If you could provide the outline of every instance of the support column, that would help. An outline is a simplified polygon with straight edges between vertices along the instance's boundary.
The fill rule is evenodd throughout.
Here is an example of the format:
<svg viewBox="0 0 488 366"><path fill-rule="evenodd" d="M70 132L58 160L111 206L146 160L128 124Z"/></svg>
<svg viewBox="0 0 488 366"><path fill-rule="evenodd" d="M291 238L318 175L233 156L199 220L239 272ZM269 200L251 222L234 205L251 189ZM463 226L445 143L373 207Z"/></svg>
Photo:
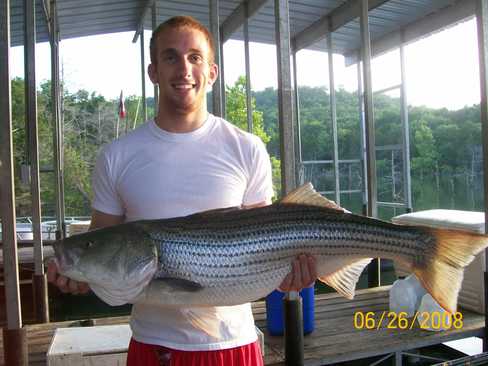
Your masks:
<svg viewBox="0 0 488 366"><path fill-rule="evenodd" d="M368 184L366 174L367 169L366 162L366 143L365 126L364 109L364 105L363 101L364 99L362 81L362 74L361 61L358 59L357 66L358 92L359 121L361 134L361 142L360 140L361 147L360 154L362 177L362 214L366 216L367 214L367 207L368 197L367 193L368 189Z"/></svg>
<svg viewBox="0 0 488 366"><path fill-rule="evenodd" d="M335 90L334 69L332 49L332 34L330 31L327 35L327 41L328 57L329 69L330 101L330 108L332 125L333 143L333 160L335 183L335 200L338 205L340 205L340 179L338 146L337 125L336 98Z"/></svg>
<svg viewBox="0 0 488 366"><path fill-rule="evenodd" d="M2 222L3 263L6 304L7 325L3 330L4 356L5 364L16 366L27 366L28 362L27 344L25 331L22 327L18 265L18 259L16 235L15 193L14 184L13 157L12 122L11 105L11 84L9 63L10 47L10 0L5 0L0 3L0 187L0 215Z"/></svg>
<svg viewBox="0 0 488 366"><path fill-rule="evenodd" d="M368 188L367 193L368 197L367 208L367 215L371 217L377 217L377 191L376 168L374 113L372 85L371 68L371 47L368 14L368 0L360 0L360 21L361 37L362 41L361 46L361 51L363 63L364 97L365 133L366 137L366 160ZM368 267L368 287L380 286L380 259L374 259Z"/></svg>
<svg viewBox="0 0 488 366"><path fill-rule="evenodd" d="M483 156L484 192L485 222L485 232L488 233L488 1L484 0L478 0L476 12L477 23L480 72L480 95L481 99L480 103ZM486 268L484 274L485 302L485 314L488 314L488 250L485 250L485 256ZM485 323L483 343L483 352L488 352L488 317L485 317Z"/></svg>
<svg viewBox="0 0 488 366"><path fill-rule="evenodd" d="M12 329L8 329L4 328L3 331L4 362L5 365L14 366L28 366L28 343L27 332L26 328Z"/></svg>
<svg viewBox="0 0 488 366"><path fill-rule="evenodd" d="M407 96L407 81L405 67L405 56L404 43L403 40L400 49L401 84L401 119L402 123L403 153L403 166L404 180L405 200L406 212L412 212L411 176L410 159L410 141L409 137L410 133L409 122L409 118Z"/></svg>
<svg viewBox="0 0 488 366"><path fill-rule="evenodd" d="M143 117L143 121L144 123L147 119L147 114L146 91L146 87L145 80L146 76L145 61L145 52L144 31L144 27L142 27L139 39L140 41L140 46L141 68L141 79L142 95ZM126 123L128 124L128 120ZM135 127L135 122L134 125Z"/></svg>
<svg viewBox="0 0 488 366"><path fill-rule="evenodd" d="M224 58L224 42L221 34L220 43L220 78L219 76L221 88L222 112L222 118L226 119L226 98L225 79Z"/></svg>
<svg viewBox="0 0 488 366"><path fill-rule="evenodd" d="M59 32L57 20L57 0L51 0L50 10L51 30L51 37L50 41L51 49L51 88L52 96L53 134L53 163L55 171L56 191L56 218L57 224L56 239L58 239L66 237L65 215L64 196L64 164L63 141L63 131L61 117L61 99L59 73Z"/></svg>
<svg viewBox="0 0 488 366"><path fill-rule="evenodd" d="M156 117L158 113L159 101L159 93L158 84L154 84L154 117ZM152 29L153 31L157 28L158 24L157 17L158 19L156 1L152 6Z"/></svg>
<svg viewBox="0 0 488 366"><path fill-rule="evenodd" d="M291 80L291 67L290 63L291 53L290 36L289 5L288 0L275 0L274 4L275 12L275 37L277 45L278 80L278 118L280 130L280 148L281 170L282 194L284 196L296 187L297 178L296 174L295 133L293 106L294 101ZM303 335L302 301L298 292L293 291L286 294L284 302L285 330L285 365L300 366L304 364Z"/></svg>
<svg viewBox="0 0 488 366"><path fill-rule="evenodd" d="M247 122L248 132L253 133L253 115L251 83L250 61L249 38L248 25L249 21L248 14L249 14L248 7L248 2L245 5L245 16L246 18L243 25L244 37L245 63L246 85L246 96L247 118Z"/></svg>
<svg viewBox="0 0 488 366"><path fill-rule="evenodd" d="M35 47L36 34L35 11L35 0L24 0L24 20L25 40L24 49L25 71L26 128L28 132L28 150L27 163L30 169L31 209L32 215L34 250L34 257L35 271L33 278L34 303L37 322L44 323L49 321L49 315L47 291L47 286L41 286L46 280L44 271L43 256L43 248L41 230L41 215L40 192L39 165L38 140L37 117L37 105L35 63L36 58Z"/></svg>
<svg viewBox="0 0 488 366"><path fill-rule="evenodd" d="M293 111L293 92L291 82L291 70L290 59L291 55L290 40L289 13L288 0L275 0L275 17L276 31L277 51L278 73L278 118L280 130L280 142L281 150L280 157L281 161L282 183L282 194L285 195L296 187L295 154L295 131Z"/></svg>
<svg viewBox="0 0 488 366"><path fill-rule="evenodd" d="M292 56L293 64L293 75L294 97L294 115L296 119L296 123L297 147L296 151L297 155L297 177L298 185L304 184L304 167L302 163L303 162L302 153L301 130L300 117L300 112L299 91L297 71L297 51L295 51Z"/></svg>
<svg viewBox="0 0 488 366"><path fill-rule="evenodd" d="M368 16L368 0L360 0L360 8L361 37L362 39L361 50L363 65L364 95L364 109L365 123L366 145L366 153L367 157L366 164L367 168L368 194L367 215L371 217L377 217L377 191L376 168L375 139L374 116L373 93L372 88L371 65L371 47Z"/></svg>
<svg viewBox="0 0 488 366"><path fill-rule="evenodd" d="M209 0L209 13L210 31L213 35L215 48L215 59L214 61L217 65L220 73L222 73L217 80L213 85L212 94L212 102L213 114L217 116L223 117L223 103L222 94L226 91L223 91L223 84L222 79L223 63L221 59L221 39L220 32L219 9L219 0Z"/></svg>

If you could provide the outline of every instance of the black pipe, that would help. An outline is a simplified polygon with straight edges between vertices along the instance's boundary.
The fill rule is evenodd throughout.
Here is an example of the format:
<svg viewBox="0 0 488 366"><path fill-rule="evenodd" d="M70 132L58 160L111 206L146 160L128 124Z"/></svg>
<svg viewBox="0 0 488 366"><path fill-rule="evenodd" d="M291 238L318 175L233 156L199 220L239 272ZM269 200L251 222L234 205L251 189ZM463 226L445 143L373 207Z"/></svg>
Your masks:
<svg viewBox="0 0 488 366"><path fill-rule="evenodd" d="M285 349L285 365L290 366L304 366L304 345L303 324L302 303L302 299L298 293L299 292L290 292L285 295L283 302L285 322L284 323Z"/></svg>
<svg viewBox="0 0 488 366"><path fill-rule="evenodd" d="M36 320L37 323L47 323L50 321L49 316L48 295L48 291L47 278L46 273L39 275L34 274L32 278L33 282L34 305Z"/></svg>

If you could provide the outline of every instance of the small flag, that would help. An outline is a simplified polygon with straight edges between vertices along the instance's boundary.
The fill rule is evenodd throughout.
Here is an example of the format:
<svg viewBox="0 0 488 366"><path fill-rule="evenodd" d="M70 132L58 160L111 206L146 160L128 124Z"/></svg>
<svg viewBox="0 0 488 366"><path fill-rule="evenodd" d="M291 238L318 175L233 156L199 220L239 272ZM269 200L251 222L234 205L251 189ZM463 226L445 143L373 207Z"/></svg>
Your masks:
<svg viewBox="0 0 488 366"><path fill-rule="evenodd" d="M125 118L127 113L125 107L123 95L123 91L121 90L119 101L119 107L118 109L119 117L123 119L124 118Z"/></svg>

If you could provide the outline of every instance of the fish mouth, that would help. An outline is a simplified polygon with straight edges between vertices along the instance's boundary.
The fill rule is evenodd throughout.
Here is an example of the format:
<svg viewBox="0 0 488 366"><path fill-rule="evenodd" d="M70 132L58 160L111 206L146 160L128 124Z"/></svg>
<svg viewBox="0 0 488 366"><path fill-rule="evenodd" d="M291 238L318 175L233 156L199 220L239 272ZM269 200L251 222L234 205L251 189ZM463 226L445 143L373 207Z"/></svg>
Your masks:
<svg viewBox="0 0 488 366"><path fill-rule="evenodd" d="M60 273L64 273L68 271L69 269L73 267L74 263L74 260L67 254L65 250L62 249L62 245L60 241L55 241L52 245L54 252L54 258Z"/></svg>

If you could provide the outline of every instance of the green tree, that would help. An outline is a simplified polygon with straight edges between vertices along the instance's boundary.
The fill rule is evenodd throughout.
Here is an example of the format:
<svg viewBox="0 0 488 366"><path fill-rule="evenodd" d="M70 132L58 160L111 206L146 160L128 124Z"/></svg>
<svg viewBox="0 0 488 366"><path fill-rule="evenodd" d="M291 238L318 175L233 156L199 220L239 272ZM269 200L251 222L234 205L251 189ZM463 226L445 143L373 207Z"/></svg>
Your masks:
<svg viewBox="0 0 488 366"><path fill-rule="evenodd" d="M240 76L233 86L226 86L226 109L227 119L238 127L247 131L247 114L246 91L246 80L244 76ZM257 135L266 145L269 153L269 144L272 138L265 132L263 113L256 106L256 102L254 96L251 99L253 114L253 134ZM275 193L275 199L280 196L281 188L281 166L280 161L276 156L271 153L270 154L271 163L272 167L273 185Z"/></svg>
<svg viewBox="0 0 488 366"><path fill-rule="evenodd" d="M248 130L247 123L246 82L245 76L240 76L233 86L226 86L226 116L228 120L241 129L246 131ZM256 105L255 98L251 98L251 102L253 125L253 129L252 133L258 136L266 145L270 140L270 138L264 130L263 121L263 113L256 109Z"/></svg>

